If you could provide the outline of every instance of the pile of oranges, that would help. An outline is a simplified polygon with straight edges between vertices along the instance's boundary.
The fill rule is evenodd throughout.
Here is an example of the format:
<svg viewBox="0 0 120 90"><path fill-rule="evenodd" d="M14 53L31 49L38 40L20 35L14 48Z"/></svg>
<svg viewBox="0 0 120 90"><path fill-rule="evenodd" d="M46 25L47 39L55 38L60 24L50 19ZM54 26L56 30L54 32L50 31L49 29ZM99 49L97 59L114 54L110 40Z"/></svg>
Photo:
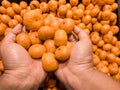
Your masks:
<svg viewBox="0 0 120 90"><path fill-rule="evenodd" d="M83 1L77 0L33 0L28 3L25 1L20 1L19 3L13 2L8 1L10 0L4 0L1 2L0 11L0 40L2 41L3 39L8 33L10 31L19 23L23 24L25 26L26 30L16 36L16 43L17 43L23 46L28 52L32 58L37 59L41 59L43 67L46 72L49 72L50 74L45 83L43 86L44 90L58 90L58 87L63 89L64 88L62 84L55 78L54 74L50 73L55 71L56 71L59 65L59 62L64 62L69 59L72 46L72 41L71 43L68 39L71 34L74 27L74 25L76 25L80 28L84 30L89 36L92 42L93 54L93 62L95 69L96 69L110 76L114 79L120 82L120 42L117 37L118 31L119 33L119 28L117 25L117 16L116 11L118 7L118 4L114 1L116 0L81 0ZM2 62L1 60L0 63L0 71L3 71Z"/></svg>

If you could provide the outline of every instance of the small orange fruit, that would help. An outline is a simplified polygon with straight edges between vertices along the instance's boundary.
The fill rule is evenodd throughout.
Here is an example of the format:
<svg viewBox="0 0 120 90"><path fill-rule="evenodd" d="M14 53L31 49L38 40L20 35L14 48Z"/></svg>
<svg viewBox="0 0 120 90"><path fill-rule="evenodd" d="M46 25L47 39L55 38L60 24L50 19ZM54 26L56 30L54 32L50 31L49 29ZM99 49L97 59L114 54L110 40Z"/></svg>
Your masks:
<svg viewBox="0 0 120 90"><path fill-rule="evenodd" d="M67 45L68 38L67 33L63 30L60 29L55 32L54 41L56 46Z"/></svg>
<svg viewBox="0 0 120 90"><path fill-rule="evenodd" d="M113 35L108 33L103 36L103 41L104 39L105 43L111 43L113 38Z"/></svg>
<svg viewBox="0 0 120 90"><path fill-rule="evenodd" d="M0 25L0 35L3 35L5 31L6 28L1 24Z"/></svg>
<svg viewBox="0 0 120 90"><path fill-rule="evenodd" d="M5 14L7 13L7 9L5 7L1 6L0 7L0 13Z"/></svg>
<svg viewBox="0 0 120 90"><path fill-rule="evenodd" d="M84 28L86 27L84 23L79 23L77 26L82 29L86 29Z"/></svg>
<svg viewBox="0 0 120 90"><path fill-rule="evenodd" d="M95 54L93 54L93 63L94 65L98 65L100 62L100 58Z"/></svg>
<svg viewBox="0 0 120 90"><path fill-rule="evenodd" d="M113 75L113 74L117 74L119 70L118 67L117 63L113 62L115 63L112 63L108 65L109 71L109 73Z"/></svg>
<svg viewBox="0 0 120 90"><path fill-rule="evenodd" d="M117 14L113 13L111 13L110 21L113 21L117 19Z"/></svg>
<svg viewBox="0 0 120 90"><path fill-rule="evenodd" d="M102 14L102 19L105 20L109 20L111 16L111 11L107 10L105 11L103 11Z"/></svg>
<svg viewBox="0 0 120 90"><path fill-rule="evenodd" d="M27 2L23 1L20 1L20 5L22 9L26 9L28 5Z"/></svg>
<svg viewBox="0 0 120 90"><path fill-rule="evenodd" d="M28 50L28 52L32 58L38 59L38 58L42 57L42 56L46 51L46 49L44 45L40 44L35 44L31 46Z"/></svg>
<svg viewBox="0 0 120 90"><path fill-rule="evenodd" d="M18 21L18 23L22 23L22 21L23 21L21 16L20 15L16 15L15 14L14 19Z"/></svg>
<svg viewBox="0 0 120 90"><path fill-rule="evenodd" d="M118 39L116 36L113 36L113 40L112 40L111 44L115 45L117 43Z"/></svg>
<svg viewBox="0 0 120 90"><path fill-rule="evenodd" d="M104 44L103 46L103 50L107 50L105 51L111 50L112 46L111 44Z"/></svg>
<svg viewBox="0 0 120 90"><path fill-rule="evenodd" d="M15 13L12 7L8 7L7 10L7 15L11 16L9 17L14 17Z"/></svg>
<svg viewBox="0 0 120 90"><path fill-rule="evenodd" d="M8 23L11 19L11 17L7 15L3 14L2 16L1 14L1 21L6 24L8 24Z"/></svg>
<svg viewBox="0 0 120 90"><path fill-rule="evenodd" d="M113 4L115 1L116 0L106 0L106 4Z"/></svg>
<svg viewBox="0 0 120 90"><path fill-rule="evenodd" d="M45 2L41 2L40 4L40 8L42 11L44 13L49 11L49 7L47 3Z"/></svg>
<svg viewBox="0 0 120 90"><path fill-rule="evenodd" d="M103 34L107 34L111 27L109 26L111 25L106 24L102 26L100 32Z"/></svg>
<svg viewBox="0 0 120 90"><path fill-rule="evenodd" d="M14 19L11 19L8 23L8 24L10 28L14 28L18 23L18 21Z"/></svg>
<svg viewBox="0 0 120 90"><path fill-rule="evenodd" d="M58 7L58 2L55 0L52 0L48 1L48 4L50 11L56 11Z"/></svg>
<svg viewBox="0 0 120 90"><path fill-rule="evenodd" d="M112 11L112 6L107 4L103 6L103 11L107 10Z"/></svg>
<svg viewBox="0 0 120 90"><path fill-rule="evenodd" d="M113 34L117 34L119 31L119 27L116 25L114 25L110 27L110 31L114 32L113 33Z"/></svg>
<svg viewBox="0 0 120 90"><path fill-rule="evenodd" d="M57 70L58 68L58 63L56 59L55 58L54 54L50 52L43 54L42 59L42 63L43 69L47 72L53 72Z"/></svg>
<svg viewBox="0 0 120 90"><path fill-rule="evenodd" d="M102 47L105 43L102 39L97 43L98 48L99 47Z"/></svg>
<svg viewBox="0 0 120 90"><path fill-rule="evenodd" d="M20 15L22 18L27 11L26 9L22 9L20 13Z"/></svg>
<svg viewBox="0 0 120 90"><path fill-rule="evenodd" d="M89 5L91 0L82 0L82 3L85 5Z"/></svg>
<svg viewBox="0 0 120 90"><path fill-rule="evenodd" d="M74 13L70 10L67 10L66 14L66 18L72 18L73 14Z"/></svg>
<svg viewBox="0 0 120 90"><path fill-rule="evenodd" d="M29 32L28 35L31 41L31 44L40 44L42 41L39 39L38 32Z"/></svg>
<svg viewBox="0 0 120 90"><path fill-rule="evenodd" d="M39 37L41 40L45 40L53 38L54 36L55 31L52 27L48 26L43 26L39 28L38 33Z"/></svg>
<svg viewBox="0 0 120 90"><path fill-rule="evenodd" d="M93 25L93 30L96 31L100 31L100 30L102 27L101 23L97 22Z"/></svg>
<svg viewBox="0 0 120 90"><path fill-rule="evenodd" d="M111 53L107 53L107 55L106 60L110 63L111 63L115 62L116 56L115 55Z"/></svg>
<svg viewBox="0 0 120 90"><path fill-rule="evenodd" d="M50 25L55 31L59 29L60 27L60 22L56 19L54 20L52 20Z"/></svg>
<svg viewBox="0 0 120 90"><path fill-rule="evenodd" d="M22 46L26 49L28 49L30 47L31 43L31 41L28 35L29 34L23 33L21 33L17 35L16 38L16 42Z"/></svg>
<svg viewBox="0 0 120 90"><path fill-rule="evenodd" d="M61 5L65 5L66 4L66 0L58 0L58 5L60 6Z"/></svg>
<svg viewBox="0 0 120 90"><path fill-rule="evenodd" d="M66 31L68 35L69 34L72 32L72 31L74 27L74 25L75 25L73 20L69 18L65 18L65 20L64 18L62 23L60 23L60 28Z"/></svg>
<svg viewBox="0 0 120 90"><path fill-rule="evenodd" d="M66 5L60 5L58 9L59 14L61 15L65 15L67 11L67 9Z"/></svg>
<svg viewBox="0 0 120 90"><path fill-rule="evenodd" d="M115 11L118 7L118 3L113 3L112 6L112 11Z"/></svg>
<svg viewBox="0 0 120 90"><path fill-rule="evenodd" d="M70 3L66 3L67 10L70 10L72 6L71 5Z"/></svg>
<svg viewBox="0 0 120 90"><path fill-rule="evenodd" d="M118 47L114 46L111 48L111 53L115 54L113 55L119 56L120 54L120 49Z"/></svg>
<svg viewBox="0 0 120 90"><path fill-rule="evenodd" d="M35 9L40 7L40 5L39 1L35 0L34 0L30 2L30 7L31 9Z"/></svg>
<svg viewBox="0 0 120 90"><path fill-rule="evenodd" d="M2 0L1 4L2 4L3 7L7 8L11 6L11 5L10 1L6 0Z"/></svg>
<svg viewBox="0 0 120 90"><path fill-rule="evenodd" d="M105 60L107 56L107 52L105 51L101 51L99 55L99 57L101 60Z"/></svg>
<svg viewBox="0 0 120 90"><path fill-rule="evenodd" d="M73 10L73 19L79 19L83 17L84 13L84 11L83 10L79 8L80 9L77 9Z"/></svg>
<svg viewBox="0 0 120 90"><path fill-rule="evenodd" d="M61 46L57 48L55 52L55 58L60 61L67 61L65 60L69 59L71 51L71 49L66 46Z"/></svg>
<svg viewBox="0 0 120 90"><path fill-rule="evenodd" d="M82 22L85 24L89 24L90 23L92 18L91 17L90 15L86 15L82 18Z"/></svg>
<svg viewBox="0 0 120 90"><path fill-rule="evenodd" d="M43 19L41 13L36 11L37 10L31 10L27 12L26 12L23 17L23 23L25 26L27 30L31 30L34 31L39 29L43 24Z"/></svg>
<svg viewBox="0 0 120 90"><path fill-rule="evenodd" d="M96 17L99 13L100 12L99 8L93 8L90 13L91 17Z"/></svg>
<svg viewBox="0 0 120 90"><path fill-rule="evenodd" d="M13 6L12 7L16 14L17 12L19 14L21 12L22 8L19 4L15 3L11 5Z"/></svg>
<svg viewBox="0 0 120 90"><path fill-rule="evenodd" d="M82 9L84 11L85 10L85 6L81 3L79 5L78 3L78 8Z"/></svg>
<svg viewBox="0 0 120 90"><path fill-rule="evenodd" d="M73 6L77 6L79 2L79 0L70 0L70 4Z"/></svg>
<svg viewBox="0 0 120 90"><path fill-rule="evenodd" d="M56 49L54 42L54 40L50 39L46 40L44 43L45 48L46 46L46 51L49 52L50 52L54 53Z"/></svg>

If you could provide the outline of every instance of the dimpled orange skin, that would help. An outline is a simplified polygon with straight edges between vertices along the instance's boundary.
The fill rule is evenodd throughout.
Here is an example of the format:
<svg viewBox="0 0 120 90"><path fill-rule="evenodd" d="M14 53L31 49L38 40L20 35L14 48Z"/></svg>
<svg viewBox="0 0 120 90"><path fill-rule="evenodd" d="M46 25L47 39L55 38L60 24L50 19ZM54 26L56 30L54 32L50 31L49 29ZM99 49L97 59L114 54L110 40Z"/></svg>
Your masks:
<svg viewBox="0 0 120 90"><path fill-rule="evenodd" d="M32 44L40 44L42 41L39 39L38 32L29 32L28 35L30 39Z"/></svg>
<svg viewBox="0 0 120 90"><path fill-rule="evenodd" d="M61 46L57 48L55 52L55 56L57 60L62 61L67 61L65 60L69 59L71 50L69 50L71 49L66 46Z"/></svg>
<svg viewBox="0 0 120 90"><path fill-rule="evenodd" d="M42 58L41 62L42 60L42 65L44 70L47 72L53 72L57 70L58 69L58 65L59 65L56 59L55 58L54 54L49 52L44 54L43 54Z"/></svg>
<svg viewBox="0 0 120 90"><path fill-rule="evenodd" d="M61 24L60 22L60 28L66 31L68 35L69 34L71 33L73 29L75 24L73 20L69 18L65 18Z"/></svg>
<svg viewBox="0 0 120 90"><path fill-rule="evenodd" d="M53 38L54 36L55 31L52 27L48 26L41 26L43 27L39 28L38 33L39 37L41 40L45 40Z"/></svg>
<svg viewBox="0 0 120 90"><path fill-rule="evenodd" d="M5 31L6 28L4 27L2 27L4 26L0 24L0 35L3 35Z"/></svg>
<svg viewBox="0 0 120 90"><path fill-rule="evenodd" d="M54 41L56 46L67 45L68 38L67 34L64 30L60 29L56 31L54 37Z"/></svg>
<svg viewBox="0 0 120 90"><path fill-rule="evenodd" d="M28 50L28 52L32 58L38 59L38 58L42 57L42 56L46 51L46 49L44 45L40 44L35 44L31 46Z"/></svg>
<svg viewBox="0 0 120 90"><path fill-rule="evenodd" d="M14 28L18 23L18 21L14 19L12 19L8 22L8 26L11 28Z"/></svg>
<svg viewBox="0 0 120 90"><path fill-rule="evenodd" d="M27 30L31 30L34 31L39 29L43 24L43 19L41 13L40 13L35 10L31 10L27 12L26 12L23 17L23 26L24 24Z"/></svg>
<svg viewBox="0 0 120 90"><path fill-rule="evenodd" d="M54 53L56 49L54 42L54 40L50 39L46 40L44 43L45 48L46 47L47 52L51 52Z"/></svg>
<svg viewBox="0 0 120 90"><path fill-rule="evenodd" d="M30 39L26 33L21 33L17 35L16 38L16 43L20 44L22 46L26 49L28 49L29 48L31 44L31 40Z"/></svg>

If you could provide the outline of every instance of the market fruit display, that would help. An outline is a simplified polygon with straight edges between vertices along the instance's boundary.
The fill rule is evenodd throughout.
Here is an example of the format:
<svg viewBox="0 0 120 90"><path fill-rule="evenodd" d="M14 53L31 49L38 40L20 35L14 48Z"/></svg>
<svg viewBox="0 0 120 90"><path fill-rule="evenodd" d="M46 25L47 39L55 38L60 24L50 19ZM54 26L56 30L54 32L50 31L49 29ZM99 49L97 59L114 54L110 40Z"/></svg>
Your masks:
<svg viewBox="0 0 120 90"><path fill-rule="evenodd" d="M69 35L73 34L76 40L78 40L78 38L73 31L75 25L82 29L88 34L90 38L92 43L93 55L93 62L94 68L106 74L114 79L120 82L120 42L117 36L119 32L119 30L117 18L118 16L116 11L118 8L118 4L113 0L60 0L32 0L28 2L26 1L28 0L23 1L19 1L15 0L11 1L7 0L3 0L1 1L0 10L0 41L2 41L7 34L19 23L21 23L24 27L25 25L26 30L24 29L21 33L16 36L16 42L26 49L31 57L37 60L41 58L43 69L48 73L49 73L47 78L41 88L44 90L65 90L65 89L62 83L54 76L54 72L58 69L59 65L59 63L63 63L68 61L69 60L70 54L73 44L69 39ZM4 68L2 64L2 60L0 60L0 74L4 73Z"/></svg>

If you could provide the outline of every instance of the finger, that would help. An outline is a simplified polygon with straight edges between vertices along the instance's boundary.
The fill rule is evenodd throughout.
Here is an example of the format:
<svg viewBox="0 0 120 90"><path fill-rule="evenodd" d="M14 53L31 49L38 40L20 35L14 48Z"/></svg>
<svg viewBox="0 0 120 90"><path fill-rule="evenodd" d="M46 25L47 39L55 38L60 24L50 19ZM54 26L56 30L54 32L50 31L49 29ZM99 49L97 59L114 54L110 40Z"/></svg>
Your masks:
<svg viewBox="0 0 120 90"><path fill-rule="evenodd" d="M27 33L26 28L24 25L23 28L22 32Z"/></svg>
<svg viewBox="0 0 120 90"><path fill-rule="evenodd" d="M75 26L73 31L77 34L79 39L82 40L90 40L89 36L85 33L87 32L83 32L85 31L79 28L80 27Z"/></svg>
<svg viewBox="0 0 120 90"><path fill-rule="evenodd" d="M76 42L77 41L72 34L69 36L69 41L74 42Z"/></svg>
<svg viewBox="0 0 120 90"><path fill-rule="evenodd" d="M22 31L22 26L23 25L19 24L9 32L5 37L3 41L4 42L8 43L13 42L15 42L15 36Z"/></svg>

